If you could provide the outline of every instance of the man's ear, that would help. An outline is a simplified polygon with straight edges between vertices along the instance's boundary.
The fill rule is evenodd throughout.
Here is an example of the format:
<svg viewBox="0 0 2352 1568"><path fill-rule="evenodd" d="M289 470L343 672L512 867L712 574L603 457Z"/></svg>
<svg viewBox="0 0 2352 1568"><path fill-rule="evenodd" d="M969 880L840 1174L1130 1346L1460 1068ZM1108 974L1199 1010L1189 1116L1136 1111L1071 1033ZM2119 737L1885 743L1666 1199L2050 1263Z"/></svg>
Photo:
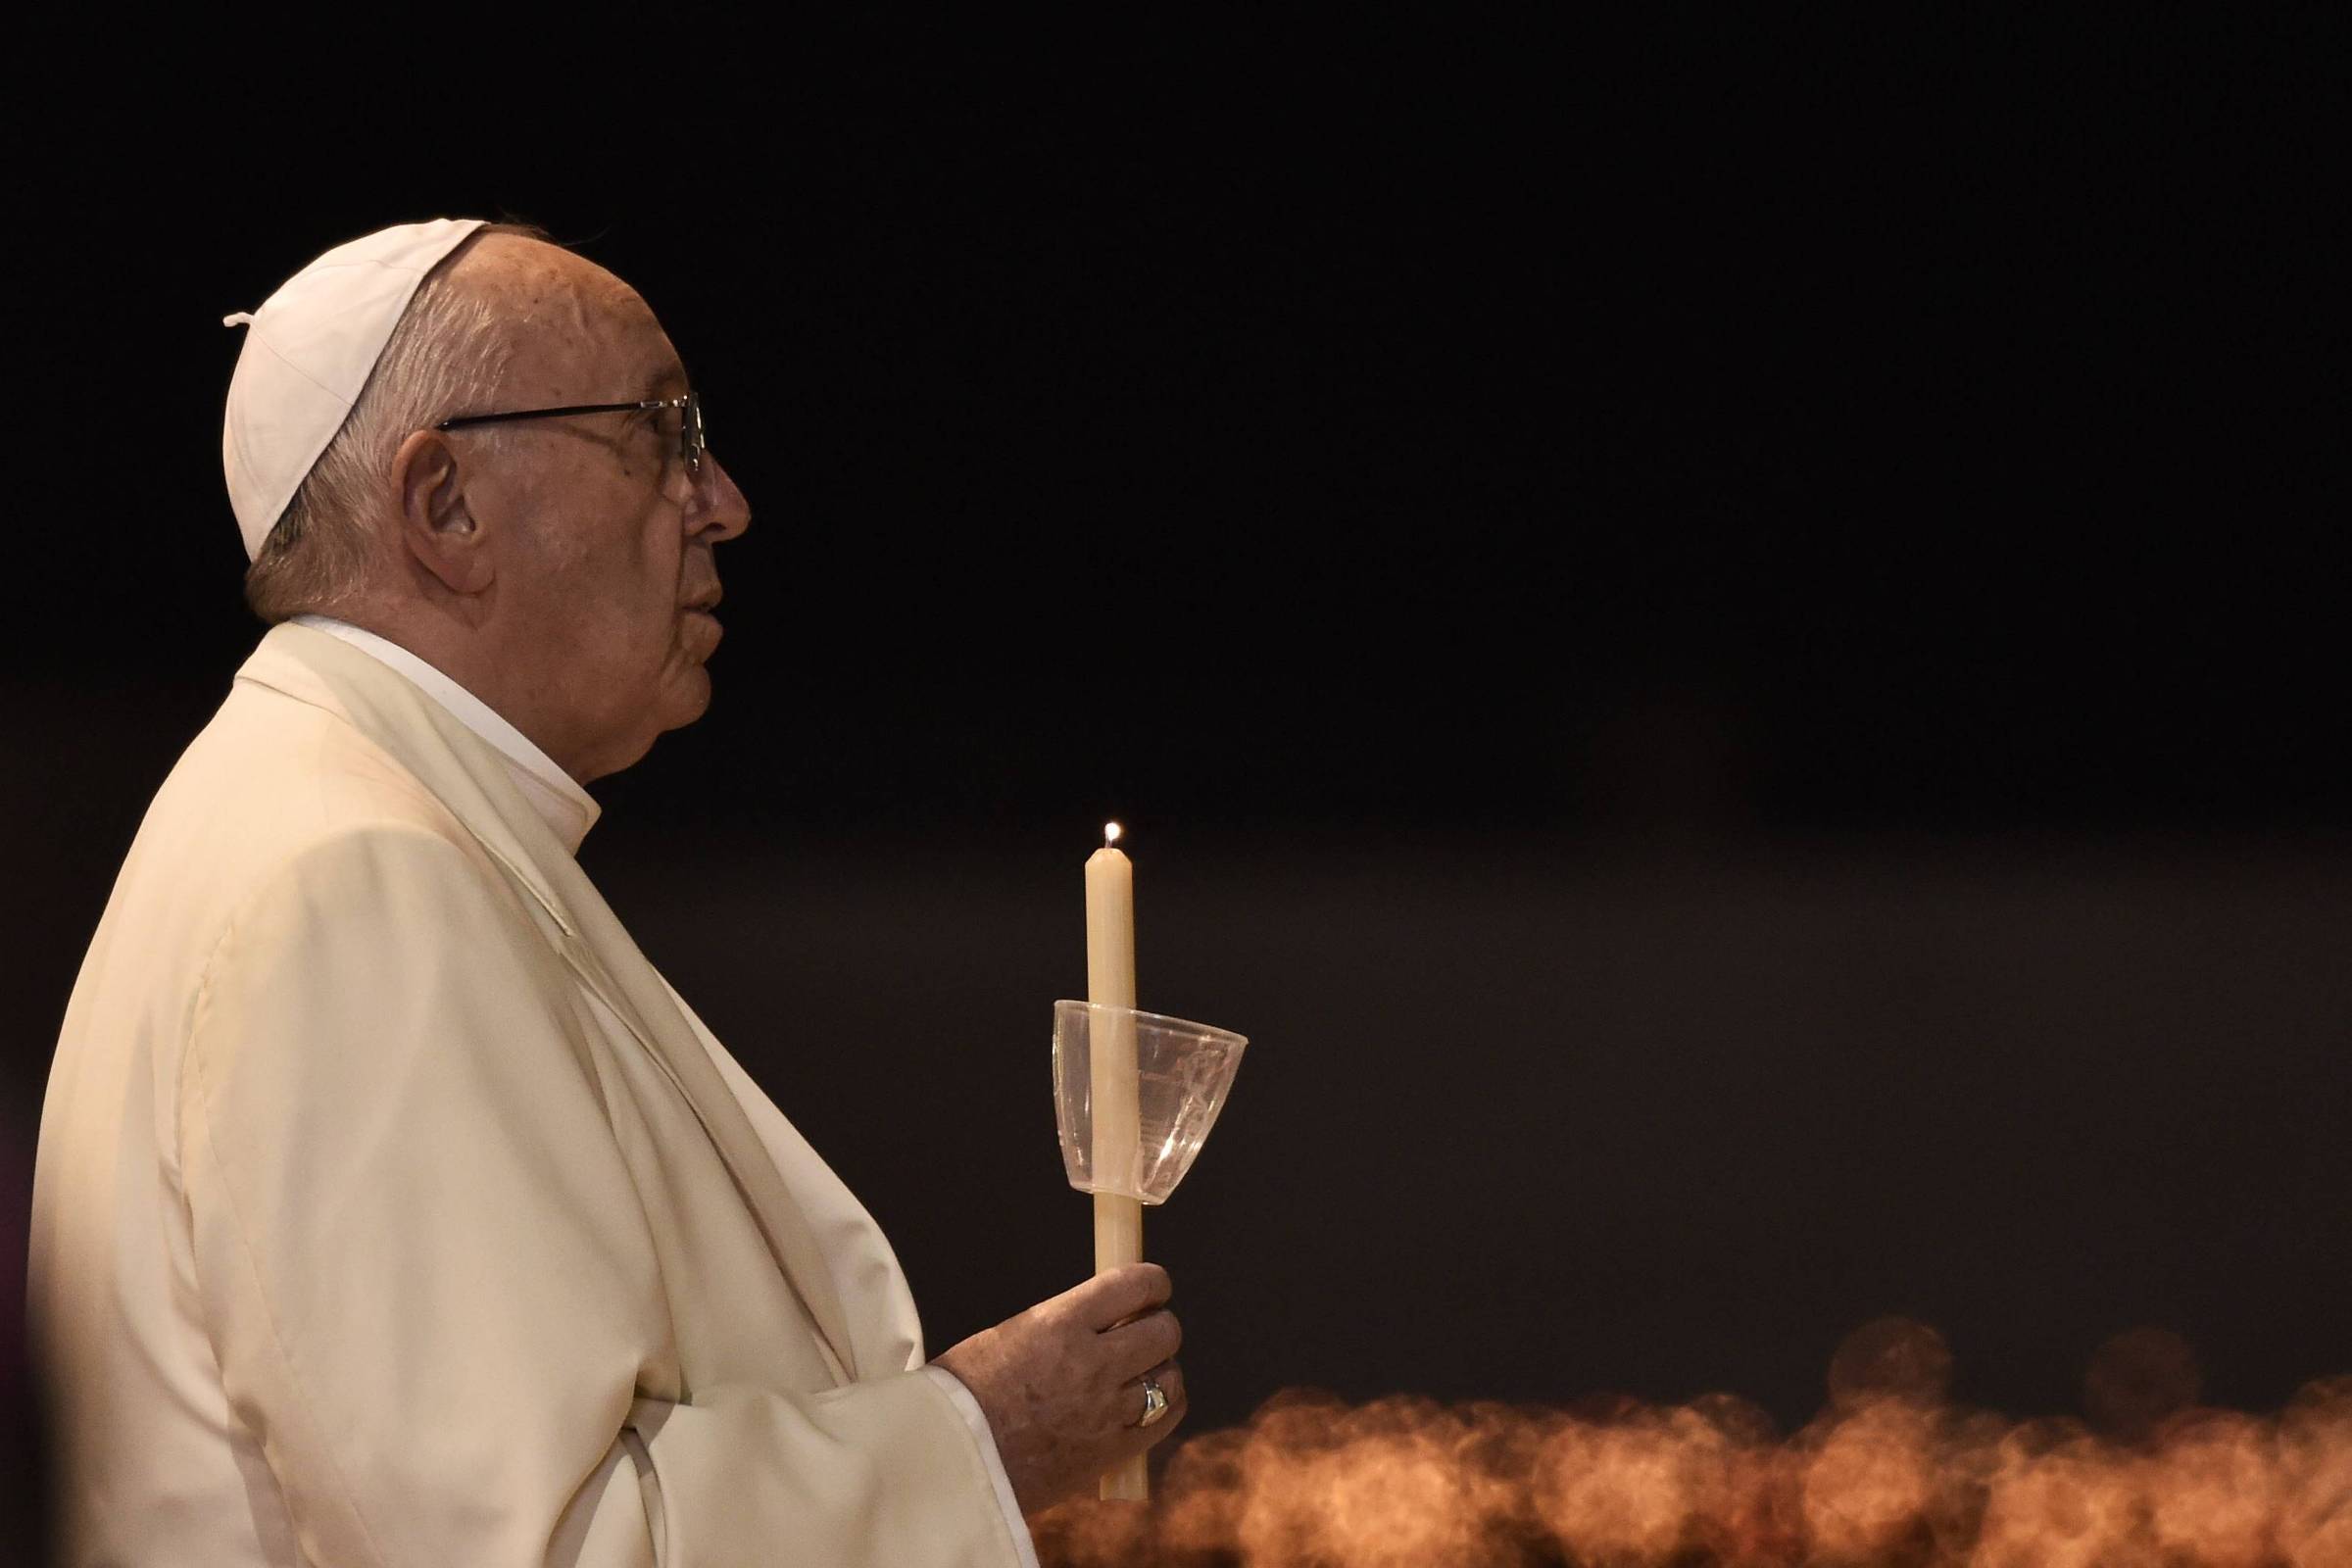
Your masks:
<svg viewBox="0 0 2352 1568"><path fill-rule="evenodd" d="M495 575L484 532L466 505L457 455L439 432L419 429L407 436L395 453L391 473L404 552L454 594L473 595L487 588Z"/></svg>

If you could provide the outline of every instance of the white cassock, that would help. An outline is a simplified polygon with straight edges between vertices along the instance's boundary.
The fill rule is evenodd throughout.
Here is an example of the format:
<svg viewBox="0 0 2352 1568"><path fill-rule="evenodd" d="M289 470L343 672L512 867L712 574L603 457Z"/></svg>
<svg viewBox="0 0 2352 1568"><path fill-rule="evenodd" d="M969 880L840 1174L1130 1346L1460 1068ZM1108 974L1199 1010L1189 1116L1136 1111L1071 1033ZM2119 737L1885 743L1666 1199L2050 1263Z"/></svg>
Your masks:
<svg viewBox="0 0 2352 1568"><path fill-rule="evenodd" d="M59 1515L72 1564L667 1568L1035 1568L1033 1549L978 1405L950 1373L925 1365L917 1315L894 1252L867 1213L640 954L572 857L598 807L517 730L411 653L340 623L306 617L270 630L156 796L124 862L70 1000L41 1120L29 1266L34 1347L54 1407Z"/></svg>

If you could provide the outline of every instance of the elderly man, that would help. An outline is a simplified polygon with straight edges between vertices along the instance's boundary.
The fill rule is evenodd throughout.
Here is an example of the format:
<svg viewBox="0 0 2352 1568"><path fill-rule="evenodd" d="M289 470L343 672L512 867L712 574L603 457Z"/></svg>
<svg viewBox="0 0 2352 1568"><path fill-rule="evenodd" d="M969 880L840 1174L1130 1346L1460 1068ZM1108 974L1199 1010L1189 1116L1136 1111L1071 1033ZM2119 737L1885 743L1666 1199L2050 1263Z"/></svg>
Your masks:
<svg viewBox="0 0 2352 1568"><path fill-rule="evenodd" d="M1165 1437L1184 1404L1165 1275L1148 1264L1092 1279L926 1361L904 1274L871 1218L639 952L572 858L599 808L583 789L706 710L720 590L712 547L748 526L746 501L703 441L699 403L656 316L620 279L525 229L445 220L384 230L321 256L252 316L230 392L224 456L256 610L272 625L156 796L121 872L69 1004L43 1112L30 1262L34 1332L58 1421L59 1514L73 1564L585 1565L834 1564L901 1568L1034 1563L1023 1517Z"/></svg>

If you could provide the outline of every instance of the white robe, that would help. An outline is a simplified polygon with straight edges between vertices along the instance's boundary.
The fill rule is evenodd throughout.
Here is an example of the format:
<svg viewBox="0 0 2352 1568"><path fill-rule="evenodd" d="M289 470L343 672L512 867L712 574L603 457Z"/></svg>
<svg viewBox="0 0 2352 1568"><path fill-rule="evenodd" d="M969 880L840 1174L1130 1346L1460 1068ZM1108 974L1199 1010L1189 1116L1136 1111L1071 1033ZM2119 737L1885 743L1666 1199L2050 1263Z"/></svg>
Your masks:
<svg viewBox="0 0 2352 1568"><path fill-rule="evenodd" d="M843 1564L845 1568L1035 1568L1033 1549L975 1401L944 1369L925 1367L916 1313L894 1254L866 1212L639 953L571 858L596 805L511 725L403 649L311 618L271 629L156 796L125 861L70 1000L42 1117L29 1264L32 1334L54 1410L59 1514L70 1564L645 1565Z"/></svg>

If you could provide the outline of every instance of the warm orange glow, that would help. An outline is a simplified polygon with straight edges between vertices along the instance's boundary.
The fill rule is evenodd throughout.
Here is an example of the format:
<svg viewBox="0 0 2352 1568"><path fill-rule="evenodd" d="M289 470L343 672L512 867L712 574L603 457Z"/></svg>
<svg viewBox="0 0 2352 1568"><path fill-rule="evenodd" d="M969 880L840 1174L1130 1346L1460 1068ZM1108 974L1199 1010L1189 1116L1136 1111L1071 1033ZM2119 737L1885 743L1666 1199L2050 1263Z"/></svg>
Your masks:
<svg viewBox="0 0 2352 1568"><path fill-rule="evenodd" d="M1785 1438L1755 1406L1724 1395L1665 1408L1622 1401L1573 1413L1490 1403L1451 1407L1401 1396L1353 1407L1315 1392L1278 1395L1239 1429L1203 1434L1175 1449L1151 1506L1084 1501L1054 1509L1032 1522L1048 1568L2352 1568L2352 1376L2313 1382L2276 1418L2193 1407L2194 1363L2177 1339L2144 1331L2110 1342L2093 1365L2089 1401L2104 1431L2071 1419L2015 1422L1948 1403L1950 1359L1941 1338L1923 1326L1890 1319L1851 1335L1832 1365L1830 1407Z"/></svg>

